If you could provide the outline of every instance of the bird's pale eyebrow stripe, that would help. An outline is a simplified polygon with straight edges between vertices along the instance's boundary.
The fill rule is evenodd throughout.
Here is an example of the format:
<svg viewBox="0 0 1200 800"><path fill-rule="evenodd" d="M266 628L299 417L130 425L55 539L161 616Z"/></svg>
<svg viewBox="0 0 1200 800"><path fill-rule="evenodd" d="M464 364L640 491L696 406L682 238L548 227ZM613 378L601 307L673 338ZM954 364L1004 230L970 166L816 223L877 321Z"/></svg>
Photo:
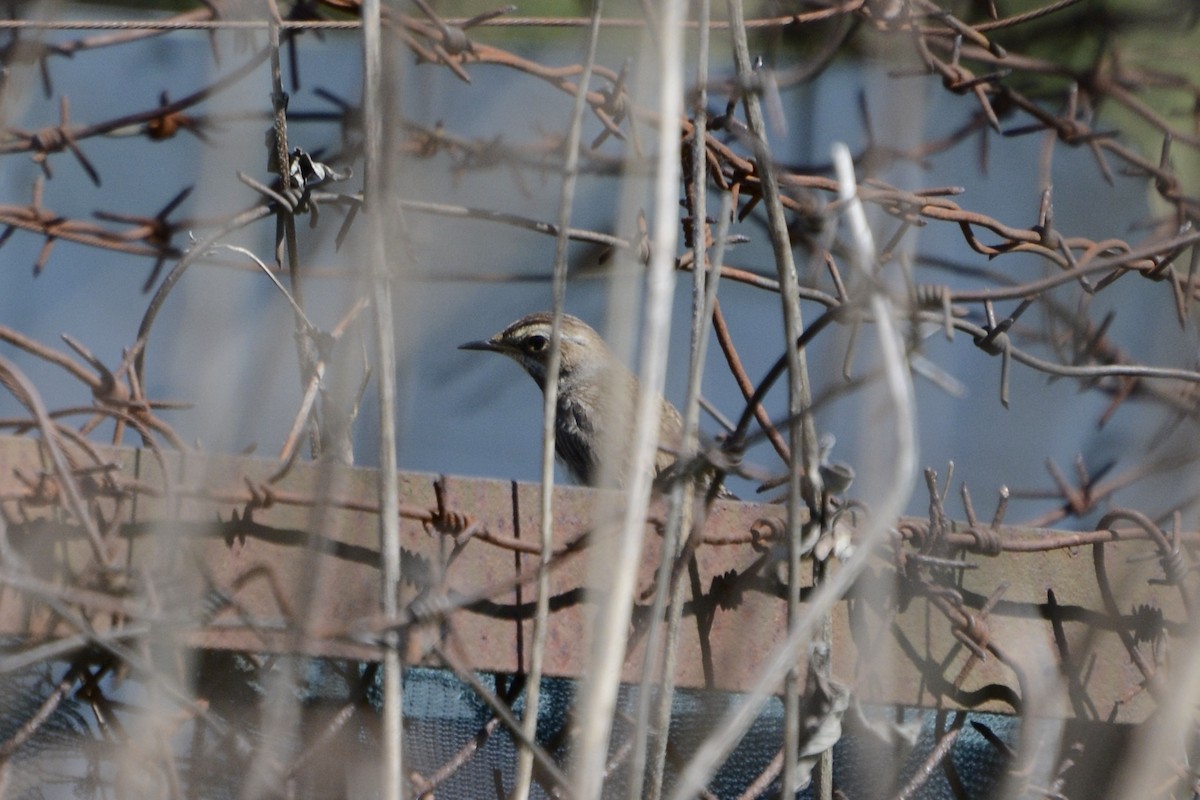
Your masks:
<svg viewBox="0 0 1200 800"><path fill-rule="evenodd" d="M548 338L549 332L549 328L539 323L537 324L527 324L515 329L510 330L505 334L506 338L524 338L534 333L545 333Z"/></svg>

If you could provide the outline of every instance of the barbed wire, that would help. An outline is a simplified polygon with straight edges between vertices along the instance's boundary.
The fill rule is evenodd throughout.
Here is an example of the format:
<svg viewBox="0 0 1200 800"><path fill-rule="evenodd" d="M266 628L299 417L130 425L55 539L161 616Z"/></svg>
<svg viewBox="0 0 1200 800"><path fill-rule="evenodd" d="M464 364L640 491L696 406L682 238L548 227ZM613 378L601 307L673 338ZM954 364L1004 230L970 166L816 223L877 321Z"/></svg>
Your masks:
<svg viewBox="0 0 1200 800"><path fill-rule="evenodd" d="M186 132L207 141L234 117L209 111L212 99L254 77L269 60L280 85L280 47L297 48L306 33L360 29L357 0L295 3L288 18L229 19L219 3L159 20L0 20L12 37L3 50L4 68L37 63L48 97L50 60L185 30L271 31L275 45L237 54L223 75L185 96L98 121L75 121L67 94L58 94L58 118L35 130L4 127L0 156L28 154L42 171L29 200L0 204L0 246L18 234L42 239L33 272L53 270L58 241L152 260L147 302L137 337L110 366L69 336L64 350L0 324L0 343L69 374L89 399L45 398L15 365L0 357L0 382L25 411L0 421L0 428L38 437L50 465L0 476L0 584L59 612L73 634L0 654L0 675L59 659L70 664L28 717L0 743L2 771L71 695L90 698L98 716L120 716L101 680L121 661L152 681L159 672L130 646L175 619L162 605L129 592L140 577L113 562L115 541L131 533L126 510L157 501L237 510L209 525L205 535L230 543L289 534L271 515L287 508L379 515L380 503L348 493L290 487L306 432L319 448L336 449L313 425L347 437L358 407L345 415L323 394L335 356L369 302L354 297L328 332L307 321L302 290L313 277L354 278L345 264L316 265L296 246L295 219L333 211L339 243L348 235L365 202L361 191L334 191L341 169L359 159L362 109L327 91L325 110L290 109L279 88L268 106L236 119L274 123L274 178L241 175L247 195L218 218L185 215L190 187L177 187L159 210L105 208L86 218L58 213L44 199L54 160L68 153L96 186L114 166L87 155L102 136L149 148ZM1151 401L1186 422L1197 419L1200 369L1137 361L1090 311L1090 299L1135 278L1170 287L1172 311L1185 328L1200 290L1200 193L1173 161L1200 141L1154 93L1200 94L1185 70L1143 69L1101 47L1086 64L1049 54L1027 30L1091 11L1077 0L1062 0L1010 15L959 13L928 0L900 3L853 1L746 21L749 29L796 38L842 24L827 51L807 61L787 52L749 81L715 80L704 88L716 106L698 138L693 118L669 119L634 100L629 68L597 65L585 98L600 134L580 152L580 173L601 179L649 170L645 133L667 126L686 144L700 138L710 186L696 187L685 169L684 198L710 190L730 193L738 222L755 218L768 169L781 181L794 241L819 267L798 295L821 313L800 338L804 347L838 327L851 332L844 353L846 380L813 403L832 404L874 379L849 380L860 327L876 323L834 234L842 204L830 164L761 164L736 107L749 92L781 106L780 89L821 80L835 59L868 36L883 37L970 110L953 133L903 150L876 132L862 100L865 144L853 158L862 176L856 195L888 221L879 267L903 271L910 328L937 330L1000 361L999 401L1008 404L1011 362L1109 396L1103 424L1130 398ZM929 517L895 520L878 563L898 584L889 613L900 617L918 599L969 654L954 671L913 647L910 660L936 701L971 707L965 687L994 661L1010 671L1001 702L1023 714L1035 683L1015 639L995 622L1017 603L1049 620L1063 666L1070 662L1053 590L1044 603L1010 599L1005 582L978 596L963 587L963 575L999 558L1011 563L1092 548L1091 579L1103 607L1091 609L1096 627L1114 631L1138 676L1121 691L1167 705L1172 683L1153 645L1167 635L1188 646L1199 531L1184 530L1179 507L1155 514L1116 505L1118 492L1192 467L1197 457L1171 452L1112 472L1077 464L1073 480L1048 461L1049 488L1035 497L1056 505L1031 521L1033 528L1073 521L1087 530L1037 531L1004 523L1010 499L1035 498L1002 488L991 521L979 521L964 483L961 523L954 523L936 474L928 471ZM153 323L187 268L200 263L288 274L302 368L302 393L272 474L264 478L239 473L197 482L172 468L172 452L196 454L162 414L184 405L146 395L145 353L157 340ZM447 632L417 656L450 669L489 705L477 738L427 774L413 770L414 789L429 796L468 764L502 725L518 741L521 727L510 717L520 686L494 692L478 682L454 641L455 619L468 614L520 617L532 604L518 593L540 576L518 560L540 549L470 503L452 503L443 478L432 505L403 504L398 515L440 546L440 559L409 551L404 573L417 592L398 617L354 618L326 636L376 655L385 633ZM1102 179L1137 178L1165 209L1145 238L1089 237L1058 229L1053 216L1055 191L1047 178L1026 225L994 216L988 202L954 186L900 188L877 177L891 164L918 164L994 134L1044 137L1044 176L1057 148L1087 148ZM474 70L497 68L573 97L583 65L544 63L504 43L504 29L580 28L587 17L517 17L508 7L467 19L387 11L384 24L425 69L442 69L468 83ZM564 138L552 132L524 142L498 131L460 131L399 116L389 148L394 157L444 165L451 176L494 169L522 187L525 174L560 175L565 161ZM715 529L702 518L722 513L716 505L703 514L685 554L718 549L742 564L697 588L685 612L703 626L752 595L783 600L789 586L775 573L786 531L769 513L740 530ZM755 383L734 344L738 330L717 304L712 317L726 365L746 404L730 435L696 456L705 466L757 475L767 470L743 462L744 447L766 437L786 468L795 468L783 433L795 419L772 419L764 399L785 363ZM30 572L12 546L48 510L88 541L92 562L63 583ZM208 575L204 625L229 608L265 642L274 631L240 605L264 583L289 626L305 631L303 612L290 601L282 568L262 563L228 586ZM1106 555L1119 543L1139 543L1157 562L1153 578L1178 594L1179 612L1165 600L1127 610L1117 596ZM509 210L404 197L403 212L556 236L555 223ZM870 511L842 496L829 496L809 519L823 525L823 559L856 544L852 519ZM144 482L108 459L92 440L103 421L113 422L111 445L133 433L159 466L160 484ZM963 244L991 266L903 252L912 231L933 225L957 230ZM517 572L465 590L449 579L456 559L481 552L516 556ZM277 257L246 262L215 251L231 233L275 222ZM348 693L334 718L276 773L289 780L348 726L358 704ZM769 263L698 265L690 252L676 259L677 270L720 269L722 279L778 294ZM336 127L341 151L318 159L287 145L287 125L302 120ZM946 730L897 797L915 797L965 731L962 717ZM579 227L569 238L647 261L648 232L622 235ZM537 779L550 791L570 791L552 747L524 741L537 754ZM309 546L336 559L374 563L379 553L304 531ZM171 683L174 700L190 719L205 719L231 740L245 737L202 708L204 701ZM563 571L592 546L600 521L556 549L548 569ZM685 205L679 222L686 241L712 242L711 223ZM1014 256L1033 257L1045 272L1022 281L999 271ZM926 267L973 276L978 289L924 280ZM32 41L27 31L116 31L64 41ZM582 605L582 586L571 586L551 598L555 610ZM656 30L654 18L608 18L606 28ZM782 756L749 783L761 790L783 773ZM637 645L649 607L641 603L631 621L630 645ZM630 754L618 746L607 768L615 776ZM1096 705L1080 702L1076 714L1102 720ZM1025 320L1033 308L1052 321L1039 327ZM1065 756L1056 766L1057 793L1070 764ZM1152 133L1129 137L1130 120ZM668 566L682 575L690 564L682 558ZM1018 304L1006 316L996 310L1004 300Z"/></svg>

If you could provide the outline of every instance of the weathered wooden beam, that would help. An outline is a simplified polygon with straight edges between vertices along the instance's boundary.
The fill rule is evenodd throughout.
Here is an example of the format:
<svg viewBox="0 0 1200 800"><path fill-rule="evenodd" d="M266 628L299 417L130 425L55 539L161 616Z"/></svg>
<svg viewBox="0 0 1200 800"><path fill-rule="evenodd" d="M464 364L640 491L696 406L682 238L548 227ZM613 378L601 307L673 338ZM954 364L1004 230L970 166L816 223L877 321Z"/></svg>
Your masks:
<svg viewBox="0 0 1200 800"><path fill-rule="evenodd" d="M6 533L0 545L0 635L23 644L0 658L0 669L52 641L116 640L133 628L165 645L369 659L377 657L376 637L388 623L401 626L410 663L427 659L434 642L474 669L515 673L528 664L534 603L533 574L540 487L494 480L444 478L440 505L433 475L408 473L401 476L405 582L402 620L381 619L375 470L304 463L270 484L278 463L252 458L101 448L102 469L75 451L77 479L105 533L106 568L97 562L93 547L58 501L57 484L33 439L0 437L0 502ZM834 616L834 674L868 702L1010 711L1020 708L1047 715L1138 722L1156 708L1144 675L1159 669L1167 641L1187 627L1178 588L1149 582L1163 575L1155 544L1136 533L1078 535L1014 528L970 532L952 525L934 542L927 521L907 520L899 528L917 532L919 548L898 533ZM678 685L737 691L748 687L785 631L785 575L774 535L783 516L781 507L722 501L708 517L697 559L700 593L688 605L679 659ZM621 499L613 494L568 487L556 489L555 561L545 670L549 675L578 676L584 664L584 634L592 608L587 590L604 591L604 569L588 557ZM647 610L662 539L651 523L639 588L640 621ZM643 650L636 625L623 679L640 681ZM1116 615L1102 592L1091 542L1101 541ZM979 542L965 558L971 568L943 568L939 559L962 558L965 545Z"/></svg>

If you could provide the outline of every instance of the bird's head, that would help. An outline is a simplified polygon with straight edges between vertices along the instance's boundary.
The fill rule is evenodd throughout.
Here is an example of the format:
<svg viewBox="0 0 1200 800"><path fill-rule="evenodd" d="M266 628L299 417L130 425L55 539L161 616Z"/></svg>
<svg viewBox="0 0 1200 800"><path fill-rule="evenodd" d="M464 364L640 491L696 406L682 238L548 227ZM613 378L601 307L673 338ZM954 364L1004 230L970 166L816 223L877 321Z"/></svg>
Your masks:
<svg viewBox="0 0 1200 800"><path fill-rule="evenodd" d="M486 340L468 342L460 345L458 349L496 352L506 355L521 365L540 387L544 388L551 347L552 313L538 312L521 318ZM603 339L588 325L576 317L563 315L561 330L560 361L558 377L562 380L584 377L584 373L599 373L610 366L613 357Z"/></svg>

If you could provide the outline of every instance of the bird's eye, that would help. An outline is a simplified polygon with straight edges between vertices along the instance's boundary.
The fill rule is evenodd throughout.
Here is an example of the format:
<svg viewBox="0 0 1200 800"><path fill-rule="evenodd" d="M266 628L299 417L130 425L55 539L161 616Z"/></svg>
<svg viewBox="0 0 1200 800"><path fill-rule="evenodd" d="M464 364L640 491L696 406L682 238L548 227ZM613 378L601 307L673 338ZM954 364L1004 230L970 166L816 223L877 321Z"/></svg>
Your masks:
<svg viewBox="0 0 1200 800"><path fill-rule="evenodd" d="M526 338L524 345L527 352L532 353L541 353L547 350L550 341L544 336L535 334Z"/></svg>

